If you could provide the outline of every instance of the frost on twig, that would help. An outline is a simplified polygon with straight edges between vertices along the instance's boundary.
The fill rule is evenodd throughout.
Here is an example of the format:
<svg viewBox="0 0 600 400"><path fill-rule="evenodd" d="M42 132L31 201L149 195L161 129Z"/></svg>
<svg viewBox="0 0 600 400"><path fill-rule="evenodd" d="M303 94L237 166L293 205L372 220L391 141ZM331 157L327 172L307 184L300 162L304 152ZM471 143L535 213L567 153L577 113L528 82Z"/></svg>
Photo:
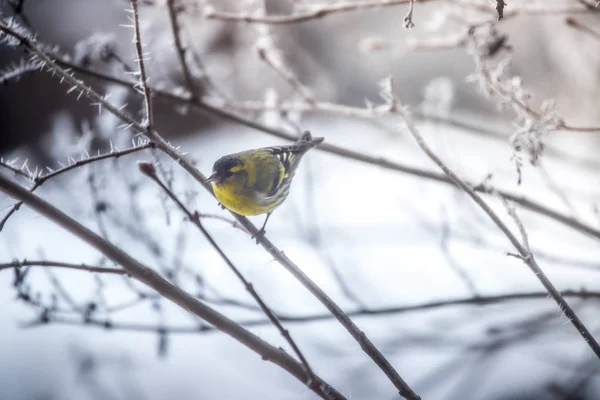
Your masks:
<svg viewBox="0 0 600 400"><path fill-rule="evenodd" d="M522 78L509 72L512 58L509 54L498 60L494 59L501 48L506 48L506 37L497 33L493 27L485 27L481 29L475 29L471 31L468 51L472 56L475 62L476 73L470 76L468 80L477 82L481 91L488 97L496 99L500 109L510 109L515 115L514 123L516 128L509 140L518 176L517 181L520 185L522 178L523 152L527 155L532 165L537 165L545 147L544 140L548 133L563 128L565 123L555 110L555 103L553 99L547 99L543 101L540 110L536 111L532 104L533 94L524 87Z"/></svg>

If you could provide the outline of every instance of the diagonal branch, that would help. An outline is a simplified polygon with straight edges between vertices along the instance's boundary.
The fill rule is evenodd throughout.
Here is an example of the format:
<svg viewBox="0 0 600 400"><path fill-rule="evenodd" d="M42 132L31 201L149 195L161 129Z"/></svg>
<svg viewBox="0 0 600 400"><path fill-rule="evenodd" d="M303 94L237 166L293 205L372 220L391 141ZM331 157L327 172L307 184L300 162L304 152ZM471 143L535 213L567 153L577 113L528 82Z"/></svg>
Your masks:
<svg viewBox="0 0 600 400"><path fill-rule="evenodd" d="M206 181L206 177L174 147L169 143L156 131L148 131L146 126L138 122L130 116L109 103L106 99L99 95L88 86L74 78L48 56L37 44L33 38L18 32L12 27L0 21L0 31L18 40L18 44L42 58L52 71L72 85L74 89L81 90L82 95L95 102L106 107L112 114L126 122L155 143L156 147L176 162L212 195L212 188ZM262 234L259 242L269 253L328 309L360 345L363 350L386 375L398 390L401 395L407 399L416 400L421 399L401 377L389 362L370 340L329 296L280 250ZM245 217L232 213L231 213L245 229L255 237L259 230Z"/></svg>
<svg viewBox="0 0 600 400"><path fill-rule="evenodd" d="M176 49L187 87L190 94L190 102L198 102L198 97L196 87L190 70L187 62L186 61L186 49L183 45L181 38L181 31L178 20L177 11L175 7L175 0L167 0L167 6L171 27Z"/></svg>
<svg viewBox="0 0 600 400"><path fill-rule="evenodd" d="M151 269L141 263L95 233L77 222L52 205L6 178L0 175L0 190L12 197L21 201L40 214L67 230L99 251L108 258L120 265L134 278L143 283L176 304L211 324L221 331L229 335L257 353L265 360L270 361L281 367L306 385L306 376L303 366L283 351L269 344L231 320L188 294L163 278ZM308 387L323 399L343 399L345 398L319 377L315 376L315 382Z"/></svg>
<svg viewBox="0 0 600 400"><path fill-rule="evenodd" d="M284 328L276 316L273 312L262 299L252 285L243 275L223 251L204 227L200 220L200 215L198 212L192 213L179 199L158 177L153 165L149 163L138 163L141 172L155 182L179 208L187 217L201 232L211 245L219 254L223 260L243 284L248 292L255 300L263 312L276 328L277 328L296 354L306 370L308 386L314 381L314 373L305 357L290 335L289 331Z"/></svg>
<svg viewBox="0 0 600 400"><path fill-rule="evenodd" d="M405 125L423 151L456 185L466 192L504 234L518 252L520 257L529 267L548 292L558 305L560 309L578 331L582 337L600 360L600 346L593 336L561 294L554 286L538 264L533 255L516 237L485 201L477 194L473 188L454 173L428 146L416 128L412 120L397 98L394 98L399 106L398 109L404 120Z"/></svg>
<svg viewBox="0 0 600 400"><path fill-rule="evenodd" d="M111 158L116 158L141 151L146 149L155 147L155 143L149 141L149 142L144 143L122 151L112 151L108 153L82 159L57 170L50 171L49 173L41 175L31 175L21 171L27 178L33 182L33 186L29 189L32 193L48 180L56 176L84 165ZM21 207L22 203L17 201L0 221L0 232L2 231L7 221Z"/></svg>
<svg viewBox="0 0 600 400"><path fill-rule="evenodd" d="M7 269L39 266L44 267L55 267L101 273L123 274L127 274L127 271L119 268L114 268L91 266L84 264L78 264L63 262L43 260L34 261L32 260L17 260L10 263L0 263L0 271Z"/></svg>

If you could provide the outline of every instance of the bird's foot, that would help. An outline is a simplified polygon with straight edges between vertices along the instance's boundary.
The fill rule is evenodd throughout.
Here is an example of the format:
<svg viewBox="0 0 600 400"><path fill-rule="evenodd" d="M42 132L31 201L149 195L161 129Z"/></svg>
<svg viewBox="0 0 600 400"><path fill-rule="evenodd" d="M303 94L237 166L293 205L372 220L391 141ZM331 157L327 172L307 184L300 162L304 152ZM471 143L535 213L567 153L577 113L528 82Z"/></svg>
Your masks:
<svg viewBox="0 0 600 400"><path fill-rule="evenodd" d="M222 208L224 210L227 208L222 204L223 203L218 202L218 206Z"/></svg>
<svg viewBox="0 0 600 400"><path fill-rule="evenodd" d="M252 235L251 238L252 239L256 239L256 244L258 245L261 238L265 236L266 231L264 228L264 227L257 231L257 233Z"/></svg>

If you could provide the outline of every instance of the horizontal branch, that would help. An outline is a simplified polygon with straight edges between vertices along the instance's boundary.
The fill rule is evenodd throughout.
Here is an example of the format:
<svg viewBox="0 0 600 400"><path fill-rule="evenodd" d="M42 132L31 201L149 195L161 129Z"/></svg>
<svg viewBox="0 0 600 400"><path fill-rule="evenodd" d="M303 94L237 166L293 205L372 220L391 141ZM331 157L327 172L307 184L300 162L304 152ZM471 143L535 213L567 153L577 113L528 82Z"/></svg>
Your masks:
<svg viewBox="0 0 600 400"><path fill-rule="evenodd" d="M288 141L295 141L298 137L281 129L271 127L252 120L204 101L193 102L186 98L165 91L153 90L154 95L173 102L190 106L190 110L202 112L225 119ZM315 149L386 169L436 181L456 186L445 174L420 168L346 149L328 142L324 142ZM559 211L552 209L522 195L496 188L472 185L476 191L484 193L492 193L519 204L533 212L543 215L575 230L600 240L600 229ZM344 115L364 118L385 115L383 108L365 109L330 103L317 102L315 108L306 103L306 109L301 109L299 104L289 104L289 110L304 111L332 112ZM63 62L62 64L76 71L94 78L121 85L132 89L135 83L74 66ZM490 134L497 134L483 128L468 126L471 131L480 131ZM583 131L600 131L600 127L579 128ZM451 121L450 123L459 127L465 127L465 124L458 121ZM445 122L438 119L432 118L436 122ZM422 118L431 118L423 114Z"/></svg>
<svg viewBox="0 0 600 400"><path fill-rule="evenodd" d="M381 8L409 4L412 0L375 0L375 1L341 2L329 5L317 6L312 6L310 11L288 15L280 15L254 16L256 15L218 11L211 7L205 7L204 13L204 17L208 19L217 19L227 21L252 23L273 24L290 24L304 22L325 17L329 15L364 10ZM435 0L420 0L419 3L422 3Z"/></svg>
<svg viewBox="0 0 600 400"><path fill-rule="evenodd" d="M293 13L289 15L256 15L248 13L227 12L216 10L211 6L205 7L203 16L208 19L215 19L233 22L281 25L301 23L320 19L331 15L373 9L412 4L411 0L373 0L373 1L339 2L328 5L314 5L307 11ZM495 16L485 23L500 23L520 15L539 16L564 15L571 13L590 13L595 11L587 7L566 5L549 6L541 2L537 4L526 4L519 8L511 4L510 11L505 11L501 20L497 21L498 14L494 7L467 1L461 5L468 7L480 12L486 13ZM437 0L414 0L419 4L436 1Z"/></svg>
<svg viewBox="0 0 600 400"><path fill-rule="evenodd" d="M440 309L449 307L464 306L473 306L482 307L511 301L544 300L548 298L548 293L544 291L515 293L491 296L470 297L446 300L440 300L405 306L398 306L369 309L362 309L345 312L352 317L378 317ZM204 325L198 326L174 326L166 327L162 325L140 324L124 322L117 322L109 320L92 319L90 322L91 326L117 330L126 330L155 333L165 329L170 333L177 334L188 334L207 333L215 331L214 327ZM292 323L308 323L330 321L335 318L329 313L323 313L304 315L289 315L278 313L277 317L281 322ZM572 291L561 291L562 297L600 301L600 292ZM54 323L72 325L82 325L81 318L68 318L54 315L49 322ZM270 325L271 321L265 318L237 321L241 325L247 327L265 326ZM26 325L36 326L40 324L35 321Z"/></svg>
<svg viewBox="0 0 600 400"><path fill-rule="evenodd" d="M114 268L91 266L84 264L77 264L64 262L43 260L34 261L28 260L17 260L10 263L0 263L0 271L8 269L27 267L34 267L38 266L43 267L58 267L62 268L92 272L105 273L120 274L122 275L127 274L127 271L118 268Z"/></svg>

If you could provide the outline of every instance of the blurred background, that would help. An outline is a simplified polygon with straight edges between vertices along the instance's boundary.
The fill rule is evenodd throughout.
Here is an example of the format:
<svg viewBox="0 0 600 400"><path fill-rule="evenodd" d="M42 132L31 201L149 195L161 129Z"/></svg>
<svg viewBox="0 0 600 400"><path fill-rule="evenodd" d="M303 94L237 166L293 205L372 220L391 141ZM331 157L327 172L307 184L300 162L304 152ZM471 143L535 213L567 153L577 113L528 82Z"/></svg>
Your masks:
<svg viewBox="0 0 600 400"><path fill-rule="evenodd" d="M261 23L341 5L332 1L174 1L175 16L191 79L183 71L174 39L168 1L140 1L141 33L153 97L156 130L175 145L206 175L221 155L286 141L192 104L194 100L293 135L306 129L333 145L409 167L404 173L316 149L301 162L289 198L270 218L266 235L348 313L422 399L600 399L600 362L527 267L504 237L464 192L417 171L439 172L414 142L399 114L390 108L392 95L408 106L418 128L436 154L468 182L513 195L535 258L596 338L600 338L599 310L600 286L599 142L600 11L592 0L510 1L499 22L495 1L416 1L410 30L405 27L409 4L364 8L364 2L343 2L357 7L300 22ZM75 237L24 207L13 214L14 200L0 194L0 399L313 399L315 394L282 370L127 277L43 267L12 268L10 263L39 260L112 267L112 262ZM221 210L214 199L169 158L150 148L125 156L93 162L50 179L35 192L176 284L275 345L293 353L219 256L166 196L137 169L136 161L154 162L162 179L190 208L201 213L207 230L280 317L315 371L349 399L399 399L393 386L326 309ZM31 188L32 178L94 156L140 145L140 137L107 111L91 104L47 71L35 70L23 49L0 42L0 172ZM126 83L135 80L136 66L128 0L2 0L1 14L34 33L46 52L118 107L142 119L141 96ZM519 230L499 196L486 194L485 199L515 233ZM250 218L261 225L263 216Z"/></svg>

